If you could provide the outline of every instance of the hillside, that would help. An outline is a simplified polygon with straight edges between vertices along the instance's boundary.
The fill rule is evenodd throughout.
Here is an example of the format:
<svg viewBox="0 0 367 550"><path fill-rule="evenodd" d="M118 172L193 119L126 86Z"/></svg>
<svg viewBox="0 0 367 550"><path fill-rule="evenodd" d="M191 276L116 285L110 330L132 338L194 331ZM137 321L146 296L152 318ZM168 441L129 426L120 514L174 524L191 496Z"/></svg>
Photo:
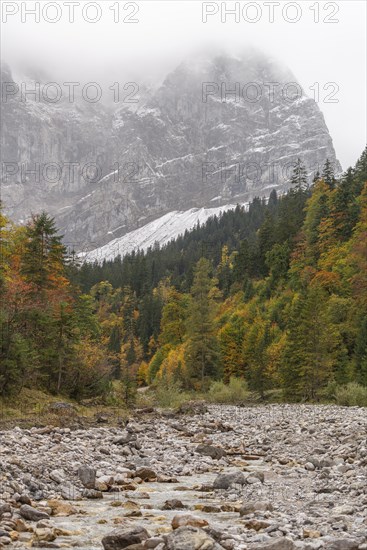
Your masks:
<svg viewBox="0 0 367 550"><path fill-rule="evenodd" d="M109 393L111 379L120 378L128 403L133 398L136 385L151 384L204 392L217 380L227 382L233 377L241 379L248 388L264 399L269 392L281 389L285 400L314 400L326 395L334 395L336 387L355 382L362 388L367 385L366 338L367 329L366 244L366 149L355 166L337 180L328 161L310 189L302 161L295 163L288 194L278 197L274 190L267 201L255 198L246 209L239 207L216 216L172 242L98 264L82 264L67 255L54 223L45 213L35 217L26 227L17 227L2 216L1 235L3 251L1 289L2 297L1 320L3 336L1 370L2 394L7 395L29 385L79 398Z"/></svg>

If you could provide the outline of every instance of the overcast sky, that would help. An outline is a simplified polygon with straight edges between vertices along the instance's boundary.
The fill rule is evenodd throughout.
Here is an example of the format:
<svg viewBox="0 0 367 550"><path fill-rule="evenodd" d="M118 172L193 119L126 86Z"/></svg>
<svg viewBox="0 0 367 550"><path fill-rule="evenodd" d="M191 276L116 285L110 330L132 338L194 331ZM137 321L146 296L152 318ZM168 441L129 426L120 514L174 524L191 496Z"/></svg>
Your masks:
<svg viewBox="0 0 367 550"><path fill-rule="evenodd" d="M240 21L236 22L235 17L221 12L221 5L233 8L236 2L211 2L206 9L200 0L136 1L138 12L132 3L100 0L101 13L92 5L84 13L89 20L101 16L97 23L86 22L81 11L89 1L79 0L74 7L74 22L69 22L70 8L64 1L52 2L40 1L40 10L47 4L57 4L59 9L51 5L44 16L40 13L40 22L36 23L33 16L26 13L25 8L31 9L36 2L8 2L2 0L2 25L1 56L12 68L26 63L44 69L53 79L110 83L117 81L123 84L132 79L142 83L151 81L156 83L186 57L201 51L222 51L236 54L250 44L272 54L290 68L308 95L313 96L319 86L320 96L319 105L324 114L339 159L344 169L354 164L366 144L366 2L362 0L343 0L335 2L297 1L277 0L272 7L263 2L240 2ZM203 22L203 11L219 11L207 16L207 23ZM51 20L61 17L56 23L46 22L45 17ZM136 23L123 22L123 18L137 20ZM324 102L328 95L337 102ZM119 7L119 22L113 21L116 16ZM274 21L270 22L272 9Z"/></svg>

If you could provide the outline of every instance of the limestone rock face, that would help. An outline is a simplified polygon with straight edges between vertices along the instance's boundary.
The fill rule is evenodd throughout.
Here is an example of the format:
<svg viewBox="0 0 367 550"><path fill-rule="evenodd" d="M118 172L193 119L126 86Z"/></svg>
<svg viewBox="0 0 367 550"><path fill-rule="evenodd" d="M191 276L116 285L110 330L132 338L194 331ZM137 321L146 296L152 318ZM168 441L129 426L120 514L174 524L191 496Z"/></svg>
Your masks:
<svg viewBox="0 0 367 550"><path fill-rule="evenodd" d="M45 209L54 216L66 242L77 250L94 249L172 211L245 202L255 195L268 194L272 188L284 190L293 164L299 156L304 160L310 179L329 157L337 173L341 170L322 114L316 102L303 93L291 72L276 65L264 56L252 54L240 59L223 56L207 58L196 63L183 63L166 77L162 85L154 91L140 90L136 95L137 103L89 103L80 97L70 103L65 93L57 103L29 95L23 100L20 92L9 95L1 104L2 113L1 160L5 167L2 172L2 198L8 215L15 221L24 220L30 213ZM2 72L2 82L15 84L10 69L4 66Z"/></svg>

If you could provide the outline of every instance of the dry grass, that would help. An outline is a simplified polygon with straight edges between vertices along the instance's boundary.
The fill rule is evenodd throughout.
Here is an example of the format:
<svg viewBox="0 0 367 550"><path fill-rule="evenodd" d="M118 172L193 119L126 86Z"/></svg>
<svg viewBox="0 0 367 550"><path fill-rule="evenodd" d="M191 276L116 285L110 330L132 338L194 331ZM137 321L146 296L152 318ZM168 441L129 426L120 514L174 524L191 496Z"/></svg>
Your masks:
<svg viewBox="0 0 367 550"><path fill-rule="evenodd" d="M128 411L121 407L104 406L96 404L92 401L85 405L81 405L63 396L53 396L42 391L24 388L16 398L8 398L0 400L0 428L10 428L17 425L26 428L34 426L44 426L48 425L66 427L100 424L104 423L114 425L122 422L128 417ZM50 406L54 403L61 403L59 402L70 404L70 409L61 409L56 411L50 410ZM97 420L103 418L102 423Z"/></svg>

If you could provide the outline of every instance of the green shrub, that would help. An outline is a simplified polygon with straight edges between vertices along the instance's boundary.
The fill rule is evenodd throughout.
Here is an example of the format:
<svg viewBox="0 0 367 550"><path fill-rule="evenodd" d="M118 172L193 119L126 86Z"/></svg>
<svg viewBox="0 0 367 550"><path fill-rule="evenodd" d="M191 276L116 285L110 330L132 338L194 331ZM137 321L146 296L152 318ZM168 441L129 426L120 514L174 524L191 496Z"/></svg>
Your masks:
<svg viewBox="0 0 367 550"><path fill-rule="evenodd" d="M156 384L155 389L155 398L157 405L163 408L174 408L178 407L183 403L191 399L191 397L189 393L183 391L181 386L179 382L175 381L169 381L163 379Z"/></svg>
<svg viewBox="0 0 367 550"><path fill-rule="evenodd" d="M156 405L154 393L150 388L148 389L143 389L146 391L137 391L136 401L135 404L137 408L146 408L153 407Z"/></svg>
<svg viewBox="0 0 367 550"><path fill-rule="evenodd" d="M231 404L240 404L244 402L249 396L247 384L245 380L241 378L231 377L228 385L221 381L216 381L212 383L209 389L208 396L209 401L216 403Z"/></svg>
<svg viewBox="0 0 367 550"><path fill-rule="evenodd" d="M346 385L337 387L335 393L336 401L338 405L367 407L367 387L361 385L353 382Z"/></svg>
<svg viewBox="0 0 367 550"><path fill-rule="evenodd" d="M321 389L320 393L320 397L321 399L326 401L327 402L331 401L334 402L336 401L336 393L338 389L340 386L333 380L328 383L325 387Z"/></svg>

